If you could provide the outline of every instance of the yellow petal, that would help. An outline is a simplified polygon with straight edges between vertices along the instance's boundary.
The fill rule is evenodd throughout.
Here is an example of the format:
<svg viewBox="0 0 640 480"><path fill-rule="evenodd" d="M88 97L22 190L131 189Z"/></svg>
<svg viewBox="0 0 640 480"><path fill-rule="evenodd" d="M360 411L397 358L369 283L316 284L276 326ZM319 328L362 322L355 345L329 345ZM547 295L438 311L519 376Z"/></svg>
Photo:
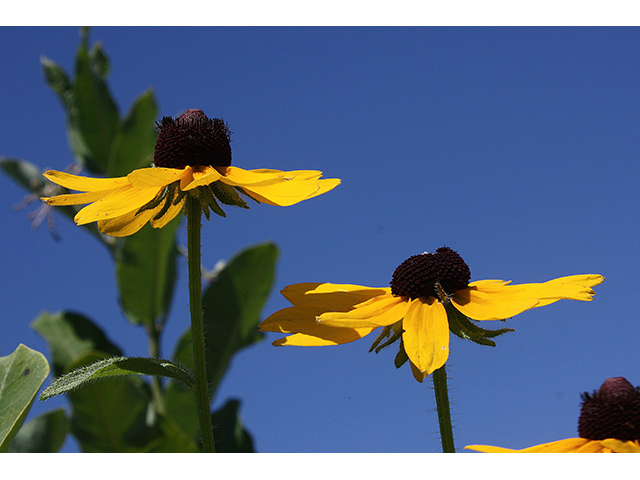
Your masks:
<svg viewBox="0 0 640 480"><path fill-rule="evenodd" d="M524 295L520 292L509 290L509 286L503 281L501 285L496 282L486 283L481 281L473 282L466 288L455 292L451 300L456 309L469 318L477 320L502 320L516 315L536 306L540 300L534 295Z"/></svg>
<svg viewBox="0 0 640 480"><path fill-rule="evenodd" d="M618 453L640 453L640 442L636 441L623 441L615 439L610 438L610 439L601 440L600 442L602 446L612 450L613 452Z"/></svg>
<svg viewBox="0 0 640 480"><path fill-rule="evenodd" d="M214 168L209 166L195 168L187 167L181 180L180 186L181 190L185 191L193 189L201 186L208 185L222 178L221 174Z"/></svg>
<svg viewBox="0 0 640 480"><path fill-rule="evenodd" d="M184 199L176 205L170 206L163 216L156 220L152 218L158 213L159 213L162 207L162 204L151 211L154 212L150 221L151 225L155 228L162 228L172 220L179 214L182 209L186 199Z"/></svg>
<svg viewBox="0 0 640 480"><path fill-rule="evenodd" d="M363 337L376 328L360 329L328 327L317 323L315 319L318 312L317 308L293 306L277 311L259 324L260 331L268 331L284 333L296 333L294 335L277 340L273 345L320 346L341 344L351 342Z"/></svg>
<svg viewBox="0 0 640 480"><path fill-rule="evenodd" d="M98 229L105 234L116 237L122 237L131 235L135 233L139 230L149 221L153 214L151 210L135 215L135 211L133 211L117 217L98 221Z"/></svg>
<svg viewBox="0 0 640 480"><path fill-rule="evenodd" d="M394 296L389 293L384 295L378 296L356 305L350 310L346 312L327 312L317 317L317 322L326 325L336 327L361 328L375 328L390 325L399 321L406 315L409 304L406 298Z"/></svg>
<svg viewBox="0 0 640 480"><path fill-rule="evenodd" d="M149 188L141 189L128 184L112 192L103 198L94 202L80 210L76 215L74 219L77 224L80 225L95 221L115 218L130 212L134 212L152 200L158 192L158 188Z"/></svg>
<svg viewBox="0 0 640 480"><path fill-rule="evenodd" d="M98 191L74 194L64 194L52 197L41 197L42 201L49 205L59 206L70 205L75 205L91 203L104 197L114 190L108 190L106 191Z"/></svg>
<svg viewBox="0 0 640 480"><path fill-rule="evenodd" d="M49 170L43 174L46 178L55 183L71 190L87 192L96 191L102 191L116 189L128 183L127 177L103 178L96 178L74 175L67 173L53 170Z"/></svg>
<svg viewBox="0 0 640 480"><path fill-rule="evenodd" d="M315 179L321 177L321 172L315 171L293 171L287 172L279 170L264 169L252 170L246 170L232 166L227 167L218 167L218 170L222 175L221 181L229 185L242 187L247 186L263 186L272 185L292 180L297 177L302 180Z"/></svg>
<svg viewBox="0 0 640 480"><path fill-rule="evenodd" d="M445 308L439 301L432 297L422 297L412 300L409 304L406 314L402 322L402 327L405 331L402 335L405 351L414 366L425 375L428 375L445 364L449 353L449 326Z"/></svg>
<svg viewBox="0 0 640 480"><path fill-rule="evenodd" d="M140 188L162 187L181 179L187 167L184 169L180 169L160 167L156 167L154 168L144 168L135 170L126 177L133 186Z"/></svg>
<svg viewBox="0 0 640 480"><path fill-rule="evenodd" d="M315 283L303 283L291 285L282 290L282 295L294 305L315 305L320 309L318 315L327 311L348 311L356 305L377 296L390 292L390 288L374 288L356 285L347 284Z"/></svg>
<svg viewBox="0 0 640 480"><path fill-rule="evenodd" d="M571 438L538 445L519 450L485 445L471 445L465 446L465 449L469 449L487 453L571 453L576 452L586 446L591 447L591 444L599 444L599 442L581 438Z"/></svg>

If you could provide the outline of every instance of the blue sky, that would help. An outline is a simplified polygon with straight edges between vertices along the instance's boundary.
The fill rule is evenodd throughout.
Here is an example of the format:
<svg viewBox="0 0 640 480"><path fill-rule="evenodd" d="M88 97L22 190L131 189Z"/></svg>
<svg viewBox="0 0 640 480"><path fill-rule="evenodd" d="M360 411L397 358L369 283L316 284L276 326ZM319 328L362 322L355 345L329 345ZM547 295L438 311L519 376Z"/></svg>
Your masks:
<svg viewBox="0 0 640 480"><path fill-rule="evenodd" d="M458 251L470 267L473 280L496 278L524 284L585 272L605 275L593 302L562 301L523 313L506 323L517 331L497 339L496 349L452 338L448 363L456 447L479 443L516 448L576 436L581 392L595 390L609 377L622 376L638 386L637 267L639 263L640 93L640 30L627 28L96 28L91 31L91 41L102 41L111 61L110 87L123 113L142 90L154 88L162 117L198 107L211 117L223 117L232 130L233 163L243 168L318 169L343 183L330 193L291 207L254 206L250 211L227 208L227 218L212 218L203 231L203 262L210 267L248 245L272 239L280 249L276 284L263 316L289 305L277 292L290 283L315 281L387 287L395 267L409 256L446 245ZM260 452L433 452L441 450L431 381L417 384L406 365L398 371L393 365L395 347L377 354L367 353L373 338L342 346L317 348L275 348L269 344L279 336L270 333L267 341L240 352L219 389L216 406L233 396L242 400L242 417ZM47 345L28 325L43 310L75 309L91 317L130 355L146 355L145 334L125 321L118 308L111 261L105 249L65 218L56 214L56 227L63 240L55 244L44 227L33 232L25 216L34 206L14 212L25 192L4 175L0 192L2 263L5 274L0 296L3 313L0 355L8 355L21 343L44 352ZM64 169L72 160L66 138L62 106L43 82L39 59L43 54L71 71L79 37L77 28L4 28L0 28L3 127L0 131L0 155L28 160L43 168ZM189 325L184 263L163 348L168 357L178 335ZM35 404L31 416L65 404L64 398Z"/></svg>

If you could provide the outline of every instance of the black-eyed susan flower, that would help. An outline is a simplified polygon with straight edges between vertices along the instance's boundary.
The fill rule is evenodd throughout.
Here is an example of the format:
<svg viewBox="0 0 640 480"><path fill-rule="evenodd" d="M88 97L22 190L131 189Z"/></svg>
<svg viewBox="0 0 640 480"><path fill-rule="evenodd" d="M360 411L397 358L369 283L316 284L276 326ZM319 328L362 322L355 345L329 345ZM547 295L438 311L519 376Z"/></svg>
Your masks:
<svg viewBox="0 0 640 480"><path fill-rule="evenodd" d="M448 247L441 247L434 252L415 255L404 261L393 273L390 287L373 288L364 286L324 283L305 283L290 285L280 292L293 306L275 312L260 324L260 330L294 334L274 341L273 345L321 346L342 344L354 341L382 328L381 333L370 348L376 352L399 339L401 345L395 360L397 368L409 360L414 377L420 382L427 376L444 365L449 355L449 332L481 344L496 346L491 339L512 329L486 330L471 321L507 319L532 308L547 305L561 299L590 301L595 292L591 288L605 280L601 275L579 275L564 277L546 282L514 285L502 280L483 280L470 283L470 270L462 258Z"/></svg>
<svg viewBox="0 0 640 480"><path fill-rule="evenodd" d="M581 395L582 401L581 411L578 423L578 431L579 437L570 438L534 446L519 450L483 445L469 445L464 448L490 453L640 453L640 389L632 386L624 377L614 377L606 380L598 391L589 394L585 392Z"/></svg>
<svg viewBox="0 0 640 480"><path fill-rule="evenodd" d="M230 136L228 126L220 119L209 119L201 110L190 109L178 118L165 117L158 124L158 137L155 149L153 167L135 170L125 177L111 178L90 178L57 171L44 172L44 176L51 181L70 190L82 192L41 198L47 205L72 205L89 204L78 212L74 219L78 226L96 221L100 231L111 236L126 236L135 233L148 222L154 227L161 228L178 215L184 205L186 195L196 196L203 208L203 213L209 219L209 208L219 215L225 215L217 202L248 208L240 193L258 202L279 206L288 206L327 192L340 183L339 179L320 179L322 172L309 170L287 171L267 169L245 170L231 165Z"/></svg>

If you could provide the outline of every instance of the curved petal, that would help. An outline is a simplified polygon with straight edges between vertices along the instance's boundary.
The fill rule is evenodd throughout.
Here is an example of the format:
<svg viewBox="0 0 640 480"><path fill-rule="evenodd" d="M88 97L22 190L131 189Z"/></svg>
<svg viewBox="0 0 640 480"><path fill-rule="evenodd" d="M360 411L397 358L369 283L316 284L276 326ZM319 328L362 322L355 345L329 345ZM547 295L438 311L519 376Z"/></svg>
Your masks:
<svg viewBox="0 0 640 480"><path fill-rule="evenodd" d="M388 294L375 297L357 305L347 312L326 312L317 317L318 323L334 327L361 328L375 328L394 324L402 319L408 311L409 303L406 297L399 297Z"/></svg>
<svg viewBox="0 0 640 480"><path fill-rule="evenodd" d="M283 345L314 346L334 345L352 342L368 334L378 327L360 329L331 327L319 324L315 320L318 310L313 307L289 307L276 312L259 324L260 331L268 331L284 333L294 333L294 335L277 340L273 344L278 346Z"/></svg>
<svg viewBox="0 0 640 480"><path fill-rule="evenodd" d="M50 170L42 174L49 180L59 185L72 190L87 192L96 191L102 191L116 189L124 185L128 184L127 177L103 178L96 178L74 175L64 172Z"/></svg>
<svg viewBox="0 0 640 480"><path fill-rule="evenodd" d="M185 171L189 167L185 167L185 169L180 169L160 167L155 167L151 168L145 168L134 170L126 177L133 186L140 188L162 187L181 179Z"/></svg>
<svg viewBox="0 0 640 480"><path fill-rule="evenodd" d="M241 187L246 194L259 202L274 206L290 206L300 202L320 195L326 193L340 184L340 179L306 180L294 179L271 185L255 185Z"/></svg>
<svg viewBox="0 0 640 480"><path fill-rule="evenodd" d="M227 167L217 167L222 176L221 181L229 185L241 187L248 186L264 186L276 184L291 180L298 177L303 180L307 180L312 178L316 179L321 176L321 172L313 171L295 171L287 172L279 170L267 169L249 170L245 170L238 167L231 166Z"/></svg>
<svg viewBox="0 0 640 480"><path fill-rule="evenodd" d="M610 449L614 452L619 453L640 453L640 441L623 441L611 438L609 439L601 440L600 442L602 446Z"/></svg>
<svg viewBox="0 0 640 480"><path fill-rule="evenodd" d="M151 218L153 214L152 211L146 211L136 215L134 210L118 217L98 221L97 224L100 231L105 234L116 237L122 237L132 235L141 229Z"/></svg>
<svg viewBox="0 0 640 480"><path fill-rule="evenodd" d="M581 438L570 438L552 442L546 443L519 450L485 445L471 445L465 446L465 449L469 449L487 453L571 453L576 452L582 448L592 446L588 444L596 444L599 446L600 442Z"/></svg>
<svg viewBox="0 0 640 480"><path fill-rule="evenodd" d="M356 285L344 284L318 283L302 283L300 284L294 284L286 287L281 292L284 297L294 305L301 305L316 306L320 309L318 314L330 311L347 311L359 304L374 297L387 293L391 289L387 288L374 288Z"/></svg>
<svg viewBox="0 0 640 480"><path fill-rule="evenodd" d="M512 285L507 282L494 280L488 280L473 282L465 289L459 291L454 294L451 301L459 311L468 317L477 320L495 320L509 318L534 307L544 306L561 299L568 299L586 301L590 301L595 293L591 287L601 283L605 279L602 275L576 275L558 278L544 283L535 283Z"/></svg>
<svg viewBox="0 0 640 480"><path fill-rule="evenodd" d="M220 173L214 168L209 166L195 168L187 167L184 172L180 184L181 190L186 191L202 186L210 184L221 179L222 177Z"/></svg>
<svg viewBox="0 0 640 480"><path fill-rule="evenodd" d="M51 197L41 197L41 201L45 202L46 204L56 206L71 205L88 204L100 199L114 191L112 190L107 190L105 191L98 191L73 194L64 194Z"/></svg>
<svg viewBox="0 0 640 480"><path fill-rule="evenodd" d="M464 289L455 292L451 299L452 304L464 315L475 320L500 320L512 317L537 305L539 301L536 296L524 295L520 292L509 290L509 286L503 281L501 285L492 281L492 283L474 282Z"/></svg>
<svg viewBox="0 0 640 480"><path fill-rule="evenodd" d="M108 195L86 206L77 213L74 220L78 225L89 223L95 221L110 219L118 217L131 212L135 212L154 198L158 192L158 188L149 188L141 189L128 184L114 191Z"/></svg>
<svg viewBox="0 0 640 480"><path fill-rule="evenodd" d="M181 211L186 200L184 199L176 205L171 205L162 217L157 220L153 218L156 214L160 212L162 205L152 210L154 212L150 220L151 225L155 228L162 228L177 216Z"/></svg>
<svg viewBox="0 0 640 480"><path fill-rule="evenodd" d="M411 301L401 325L405 331L402 336L405 351L412 363L424 376L428 375L445 364L449 353L449 326L445 307L433 297L421 297Z"/></svg>

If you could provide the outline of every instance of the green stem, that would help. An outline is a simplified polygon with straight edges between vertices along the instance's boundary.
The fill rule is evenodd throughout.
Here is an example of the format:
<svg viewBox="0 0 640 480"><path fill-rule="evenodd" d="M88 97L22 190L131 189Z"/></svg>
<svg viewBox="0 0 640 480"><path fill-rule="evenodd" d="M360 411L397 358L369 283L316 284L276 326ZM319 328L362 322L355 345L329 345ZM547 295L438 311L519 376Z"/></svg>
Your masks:
<svg viewBox="0 0 640 480"><path fill-rule="evenodd" d="M190 300L191 327L195 372L195 393L203 452L211 452L215 451L208 390L202 306L201 263L201 209L199 201L188 194L186 199L187 217L188 255L189 296Z"/></svg>
<svg viewBox="0 0 640 480"><path fill-rule="evenodd" d="M449 403L447 381L445 365L433 372L432 377L434 386L441 439L443 451L445 453L455 453L455 450Z"/></svg>

